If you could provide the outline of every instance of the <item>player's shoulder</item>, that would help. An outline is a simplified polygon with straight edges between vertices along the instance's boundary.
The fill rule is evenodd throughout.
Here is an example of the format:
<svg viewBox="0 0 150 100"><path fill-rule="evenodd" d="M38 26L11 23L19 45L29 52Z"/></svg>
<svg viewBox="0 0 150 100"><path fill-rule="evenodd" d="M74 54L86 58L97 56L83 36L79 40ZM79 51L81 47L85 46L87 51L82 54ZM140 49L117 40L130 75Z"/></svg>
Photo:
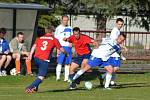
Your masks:
<svg viewBox="0 0 150 100"><path fill-rule="evenodd" d="M118 31L120 30L116 27L115 27L111 30L114 31Z"/></svg>

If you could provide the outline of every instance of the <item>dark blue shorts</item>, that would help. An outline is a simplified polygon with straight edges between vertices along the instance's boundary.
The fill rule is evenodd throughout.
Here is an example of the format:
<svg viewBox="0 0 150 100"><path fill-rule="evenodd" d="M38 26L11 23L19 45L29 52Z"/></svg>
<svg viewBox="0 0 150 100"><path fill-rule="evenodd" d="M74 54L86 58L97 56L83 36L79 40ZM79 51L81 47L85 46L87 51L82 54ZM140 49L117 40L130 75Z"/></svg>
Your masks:
<svg viewBox="0 0 150 100"><path fill-rule="evenodd" d="M91 54L90 52L89 54L81 55L77 55L77 57L75 57L73 62L79 65L81 65L82 61L85 59L89 59Z"/></svg>
<svg viewBox="0 0 150 100"><path fill-rule="evenodd" d="M63 46L63 47L68 54L68 56L67 56L61 52L59 56L58 54L57 61L57 63L60 64L68 64L66 65L71 64L72 60L72 48L70 47Z"/></svg>
<svg viewBox="0 0 150 100"><path fill-rule="evenodd" d="M41 60L35 57L34 59L36 67L38 68L38 76L46 76L48 69L48 62L43 60Z"/></svg>

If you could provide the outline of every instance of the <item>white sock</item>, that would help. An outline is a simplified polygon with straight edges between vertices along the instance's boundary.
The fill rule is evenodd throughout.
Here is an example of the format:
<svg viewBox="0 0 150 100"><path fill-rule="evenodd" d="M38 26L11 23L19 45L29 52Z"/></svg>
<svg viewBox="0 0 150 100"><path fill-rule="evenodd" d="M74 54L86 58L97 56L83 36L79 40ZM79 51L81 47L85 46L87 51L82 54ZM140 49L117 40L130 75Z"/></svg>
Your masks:
<svg viewBox="0 0 150 100"><path fill-rule="evenodd" d="M111 80L112 74L111 74L107 72L106 75L106 77L105 86L103 87L108 88Z"/></svg>
<svg viewBox="0 0 150 100"><path fill-rule="evenodd" d="M62 66L61 64L57 64L56 69L56 80L60 79L61 72Z"/></svg>
<svg viewBox="0 0 150 100"><path fill-rule="evenodd" d="M69 78L69 68L70 66L69 65L65 65L64 72L64 81L67 81Z"/></svg>
<svg viewBox="0 0 150 100"><path fill-rule="evenodd" d="M81 76L84 72L81 68L75 75L73 78L73 80L75 80Z"/></svg>

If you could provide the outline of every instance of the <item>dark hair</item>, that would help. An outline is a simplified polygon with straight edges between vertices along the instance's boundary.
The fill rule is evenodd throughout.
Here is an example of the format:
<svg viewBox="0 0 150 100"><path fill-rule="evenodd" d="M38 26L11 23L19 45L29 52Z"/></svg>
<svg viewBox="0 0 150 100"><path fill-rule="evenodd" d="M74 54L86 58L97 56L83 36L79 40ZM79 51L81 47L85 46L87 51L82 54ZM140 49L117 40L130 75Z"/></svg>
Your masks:
<svg viewBox="0 0 150 100"><path fill-rule="evenodd" d="M124 23L124 20L121 18L117 18L116 21L117 24L119 21Z"/></svg>
<svg viewBox="0 0 150 100"><path fill-rule="evenodd" d="M21 35L25 35L24 34L23 32L19 32L18 31L17 36Z"/></svg>
<svg viewBox="0 0 150 100"><path fill-rule="evenodd" d="M64 17L70 18L66 15L64 15L61 17L62 21Z"/></svg>
<svg viewBox="0 0 150 100"><path fill-rule="evenodd" d="M80 28L78 27L74 27L73 30L73 32L76 31L80 32Z"/></svg>
<svg viewBox="0 0 150 100"><path fill-rule="evenodd" d="M0 33L6 34L6 28L0 28Z"/></svg>
<svg viewBox="0 0 150 100"><path fill-rule="evenodd" d="M126 34L125 33L121 33L120 36L123 36L126 40Z"/></svg>

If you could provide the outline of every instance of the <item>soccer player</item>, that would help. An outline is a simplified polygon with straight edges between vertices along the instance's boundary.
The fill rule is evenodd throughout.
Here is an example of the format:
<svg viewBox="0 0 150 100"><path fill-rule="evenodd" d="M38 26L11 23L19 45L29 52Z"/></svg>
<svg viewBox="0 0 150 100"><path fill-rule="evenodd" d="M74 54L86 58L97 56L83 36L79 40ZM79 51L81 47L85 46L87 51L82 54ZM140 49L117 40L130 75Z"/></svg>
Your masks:
<svg viewBox="0 0 150 100"><path fill-rule="evenodd" d="M71 43L67 42L68 41L63 41L63 38L67 38L71 36L72 34L72 30L71 26L68 25L68 21L69 19L67 15L63 15L65 16L62 16L61 20L61 24L57 27L54 35L56 39L57 38L58 39L61 45L65 50L68 54L68 56L66 56L61 52L58 50L57 51L57 63L58 63L56 67L56 79L57 81L60 80L61 71L63 63L64 65L65 63L64 68L64 81L68 81L69 69L72 59L72 47Z"/></svg>
<svg viewBox="0 0 150 100"><path fill-rule="evenodd" d="M11 49L13 59L15 59L16 69L17 75L20 75L20 70L21 66L20 61L21 59L25 59L25 61L27 69L27 74L29 75L33 75L31 69L31 60L28 59L29 53L27 50L27 46L24 40L24 33L20 32L18 32L16 37L11 40L9 44L10 46L10 51Z"/></svg>
<svg viewBox="0 0 150 100"><path fill-rule="evenodd" d="M54 47L58 47L56 48L58 49L66 55L67 55L67 54L63 48L61 46L59 42L53 35L53 33L54 27L50 26L47 26L45 29L45 34L42 36L36 39L35 43L34 44L31 49L30 56L29 54L29 59L31 59L33 55L34 51L35 52L34 57L35 63L38 69L38 74L37 78L33 81L31 85L30 85L24 90L28 93L33 93L37 91L40 84L41 84L45 77L48 69L48 63L49 61L50 63L49 58L51 55L52 51Z"/></svg>
<svg viewBox="0 0 150 100"><path fill-rule="evenodd" d="M110 89L109 86L111 79L112 74L114 70L113 66L116 64L115 58L114 60L111 56L114 52L115 52L119 53L121 48L120 45L121 44L123 43L126 37L126 35L122 34L120 34L116 40L110 39L112 38L107 38L103 40L99 47L100 48L94 49L86 66L82 67L74 76L70 85L70 88L71 86L73 90L74 89L76 88L76 80L84 73L90 69L95 67L100 66L98 67L102 66L106 69L107 73L106 74L106 81L104 87L106 89Z"/></svg>
<svg viewBox="0 0 150 100"><path fill-rule="evenodd" d="M73 77L74 77L76 69L81 65L81 68L85 66L89 58L91 53L90 44L94 45L95 46L99 45L97 44L98 43L93 40L95 39L93 39L88 36L84 35L80 33L80 28L76 27L74 27L73 30L73 34L72 36L68 38L64 38L64 41L67 41L73 44L75 48L75 50L77 54L77 56L71 64L69 72L70 72L69 74L69 78L71 81ZM71 86L70 88L72 88Z"/></svg>
<svg viewBox="0 0 150 100"><path fill-rule="evenodd" d="M6 29L4 28L0 28L0 76L6 76L7 74L6 73L6 69L9 64L11 60L11 55L9 55L10 51L9 45L6 39L4 38L6 34ZM4 66L3 71L2 68L3 64Z"/></svg>
<svg viewBox="0 0 150 100"><path fill-rule="evenodd" d="M124 23L124 20L122 18L118 18L117 17L115 26L111 32L110 37L111 39L116 40L120 34L120 30L122 27ZM121 63L120 61L122 61L119 59L126 60L126 58L122 55L120 55L115 52L116 53L114 53L110 56L113 57L114 60L115 58L116 62ZM116 83L114 82L115 78L117 69L118 71L120 66L116 66L118 65L114 66L114 71L112 75L112 78L110 84L111 85L113 86L114 85L115 87ZM126 53L127 51L127 49L124 45L124 43L122 43L121 46L125 51Z"/></svg>

